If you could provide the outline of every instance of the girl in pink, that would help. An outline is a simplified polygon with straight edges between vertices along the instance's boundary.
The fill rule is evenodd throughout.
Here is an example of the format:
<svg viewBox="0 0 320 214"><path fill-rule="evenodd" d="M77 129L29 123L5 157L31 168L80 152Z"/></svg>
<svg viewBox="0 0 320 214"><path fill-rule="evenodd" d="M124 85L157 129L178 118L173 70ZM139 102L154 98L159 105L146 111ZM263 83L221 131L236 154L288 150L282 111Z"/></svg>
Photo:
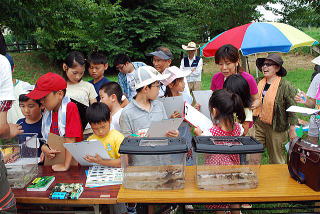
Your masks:
<svg viewBox="0 0 320 214"><path fill-rule="evenodd" d="M235 121L235 115L240 123L244 122L245 118L245 114L243 104L241 99L238 95L231 92L225 89L214 91L209 101L209 108L211 115L213 123L213 127L209 130L212 136L242 136L241 125ZM240 165L240 156L237 154L209 154L205 156L205 163L208 165ZM216 208L240 208L239 204L217 204L215 205L207 205L206 207L211 209ZM195 132L196 136L202 135L202 130L196 127ZM233 211L230 213L240 213L240 211ZM218 211L215 213L224 213L224 211ZM221 144L225 144L225 142L220 142Z"/></svg>

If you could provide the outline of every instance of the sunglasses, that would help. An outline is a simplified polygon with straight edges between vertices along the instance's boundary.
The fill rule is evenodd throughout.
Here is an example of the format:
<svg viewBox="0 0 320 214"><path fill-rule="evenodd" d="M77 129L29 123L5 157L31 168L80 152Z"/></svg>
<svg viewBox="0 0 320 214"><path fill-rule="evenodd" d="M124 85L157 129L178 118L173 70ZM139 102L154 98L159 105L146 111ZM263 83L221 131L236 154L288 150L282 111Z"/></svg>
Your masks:
<svg viewBox="0 0 320 214"><path fill-rule="evenodd" d="M277 64L271 63L264 63L263 62L262 67L265 66L269 67Z"/></svg>

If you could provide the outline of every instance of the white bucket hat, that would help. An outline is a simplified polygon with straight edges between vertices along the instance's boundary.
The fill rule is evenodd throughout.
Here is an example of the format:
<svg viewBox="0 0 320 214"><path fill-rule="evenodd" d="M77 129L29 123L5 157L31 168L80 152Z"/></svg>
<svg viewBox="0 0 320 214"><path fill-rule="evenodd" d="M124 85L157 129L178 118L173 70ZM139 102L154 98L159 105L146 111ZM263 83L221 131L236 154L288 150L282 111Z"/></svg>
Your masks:
<svg viewBox="0 0 320 214"><path fill-rule="evenodd" d="M176 79L179 78L185 77L191 74L192 71L190 70L183 71L177 67L176 66L172 66L170 67L165 69L163 73L169 75L167 78L161 81L163 84L163 85L167 86L168 85Z"/></svg>
<svg viewBox="0 0 320 214"><path fill-rule="evenodd" d="M320 56L319 56L315 58L311 61L311 62L315 64L320 65Z"/></svg>
<svg viewBox="0 0 320 214"><path fill-rule="evenodd" d="M169 77L169 74L165 74L163 75L158 72L154 67L150 66L140 66L137 71L134 73L135 89L138 89L148 85L154 82L158 81L163 80Z"/></svg>
<svg viewBox="0 0 320 214"><path fill-rule="evenodd" d="M182 44L182 49L187 50L187 51L190 50L197 50L198 49L196 43L192 42L189 42L187 46L183 45Z"/></svg>

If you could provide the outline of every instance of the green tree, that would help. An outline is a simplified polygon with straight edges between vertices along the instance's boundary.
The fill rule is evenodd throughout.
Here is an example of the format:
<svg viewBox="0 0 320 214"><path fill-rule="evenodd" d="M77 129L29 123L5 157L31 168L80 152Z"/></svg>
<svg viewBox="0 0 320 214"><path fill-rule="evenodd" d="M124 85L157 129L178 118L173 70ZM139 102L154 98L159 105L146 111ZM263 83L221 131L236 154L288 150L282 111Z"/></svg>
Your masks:
<svg viewBox="0 0 320 214"><path fill-rule="evenodd" d="M283 9L279 10L274 9L274 12L282 16L283 18L279 21L287 23L296 27L306 27L310 26L319 27L320 25L320 1L306 0L278 0L278 3L282 4L284 6Z"/></svg>

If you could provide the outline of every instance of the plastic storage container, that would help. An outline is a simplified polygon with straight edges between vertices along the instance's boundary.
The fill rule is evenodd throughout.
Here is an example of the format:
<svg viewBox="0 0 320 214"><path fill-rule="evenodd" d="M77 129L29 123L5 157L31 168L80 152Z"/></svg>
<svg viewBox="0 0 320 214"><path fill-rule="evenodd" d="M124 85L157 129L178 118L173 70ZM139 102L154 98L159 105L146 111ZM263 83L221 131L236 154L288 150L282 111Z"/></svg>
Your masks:
<svg viewBox="0 0 320 214"><path fill-rule="evenodd" d="M221 190L234 190L256 188L258 185L258 173L260 165L261 157L263 150L263 145L251 137L227 137L199 136L194 138L194 142L196 157L196 166L197 184L200 189L220 191Z"/></svg>
<svg viewBox="0 0 320 214"><path fill-rule="evenodd" d="M185 169L187 148L185 140L182 138L125 138L120 147L121 161L124 175L123 178L123 185L125 188L142 190L165 190L180 189L184 188L185 180Z"/></svg>
<svg viewBox="0 0 320 214"><path fill-rule="evenodd" d="M6 140L1 140L0 150L1 150L3 160L5 164L7 171L7 176L9 184L13 188L23 188L32 180L37 176L38 172L38 156L37 158L39 142L37 138L37 134L24 133L12 139Z"/></svg>

